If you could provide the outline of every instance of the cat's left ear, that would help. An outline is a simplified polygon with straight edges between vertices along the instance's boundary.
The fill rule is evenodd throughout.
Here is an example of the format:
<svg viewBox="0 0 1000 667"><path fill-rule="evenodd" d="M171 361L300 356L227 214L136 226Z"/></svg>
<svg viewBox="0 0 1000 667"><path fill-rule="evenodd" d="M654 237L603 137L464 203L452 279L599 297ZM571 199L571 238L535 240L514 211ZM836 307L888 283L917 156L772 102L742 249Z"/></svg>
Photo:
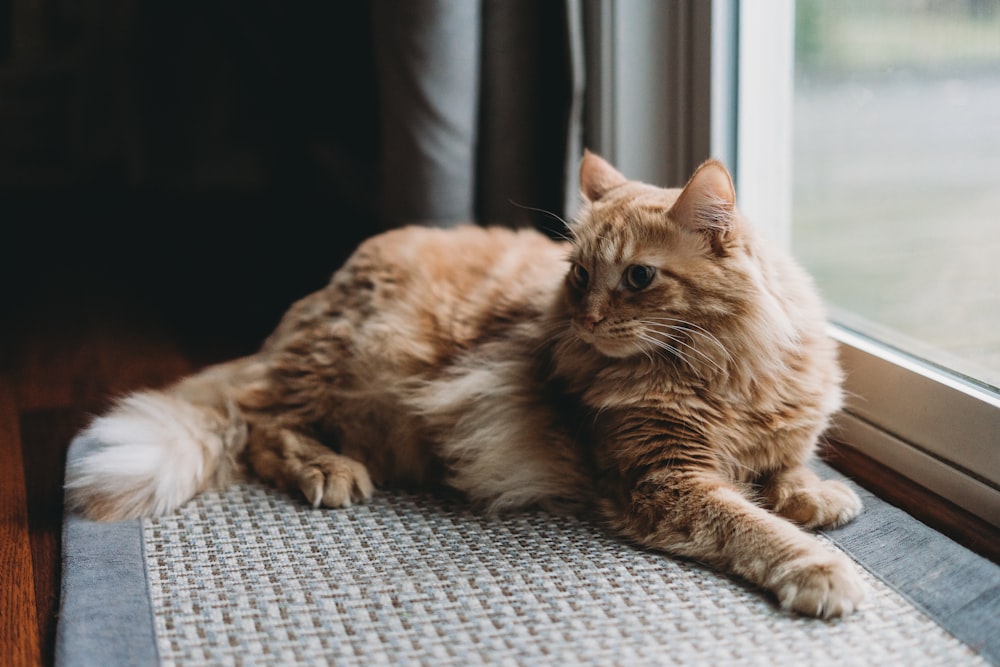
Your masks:
<svg viewBox="0 0 1000 667"><path fill-rule="evenodd" d="M609 163L599 156L585 149L580 168L580 178L581 192L588 201L594 202L600 199L610 190L627 182L626 178Z"/></svg>
<svg viewBox="0 0 1000 667"><path fill-rule="evenodd" d="M716 160L708 160L697 169L668 213L668 217L677 222L708 234L716 248L733 228L735 216L735 191L729 173L722 163Z"/></svg>

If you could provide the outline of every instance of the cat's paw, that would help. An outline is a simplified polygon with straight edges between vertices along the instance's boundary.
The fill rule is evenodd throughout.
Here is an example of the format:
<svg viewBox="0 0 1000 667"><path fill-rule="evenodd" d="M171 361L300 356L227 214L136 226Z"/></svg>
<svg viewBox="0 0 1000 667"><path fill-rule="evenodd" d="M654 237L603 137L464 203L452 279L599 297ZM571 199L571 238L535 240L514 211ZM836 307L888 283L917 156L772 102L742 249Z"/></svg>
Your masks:
<svg viewBox="0 0 1000 667"><path fill-rule="evenodd" d="M838 551L814 555L809 555L792 560L780 568L771 586L782 608L802 614L826 619L848 615L858 608L865 597L866 587L853 562Z"/></svg>
<svg viewBox="0 0 1000 667"><path fill-rule="evenodd" d="M797 489L775 507L775 511L786 518L806 528L834 528L845 524L854 519L862 511L862 502L855 492L844 483L834 480L824 480L813 486Z"/></svg>
<svg viewBox="0 0 1000 667"><path fill-rule="evenodd" d="M374 487L366 467L354 459L331 452L317 457L305 464L299 473L299 487L314 509L323 506L337 508L348 507L355 503L367 500L374 493Z"/></svg>

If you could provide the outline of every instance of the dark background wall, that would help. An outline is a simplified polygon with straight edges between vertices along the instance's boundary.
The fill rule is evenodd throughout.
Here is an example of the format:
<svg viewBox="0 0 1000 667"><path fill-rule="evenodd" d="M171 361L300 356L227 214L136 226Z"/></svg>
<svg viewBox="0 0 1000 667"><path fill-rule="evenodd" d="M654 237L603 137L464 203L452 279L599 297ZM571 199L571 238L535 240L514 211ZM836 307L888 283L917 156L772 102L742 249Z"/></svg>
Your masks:
<svg viewBox="0 0 1000 667"><path fill-rule="evenodd" d="M0 293L5 318L42 308L55 308L82 290L141 298L168 315L176 311L202 326L267 330L292 299L321 286L358 240L376 231L374 179L378 143L370 10L367 2L300 3L254 0L0 0Z"/></svg>

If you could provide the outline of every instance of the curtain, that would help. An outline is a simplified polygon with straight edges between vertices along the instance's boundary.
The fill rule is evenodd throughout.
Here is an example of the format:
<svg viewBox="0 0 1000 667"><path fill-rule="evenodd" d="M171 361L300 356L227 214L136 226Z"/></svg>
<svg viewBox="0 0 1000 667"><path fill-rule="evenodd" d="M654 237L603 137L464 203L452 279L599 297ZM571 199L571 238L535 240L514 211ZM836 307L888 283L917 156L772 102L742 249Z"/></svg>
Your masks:
<svg viewBox="0 0 1000 667"><path fill-rule="evenodd" d="M384 226L415 222L445 225L471 221L533 226L556 231L561 225L556 217L571 215L576 202L576 166L581 150L581 109L583 89L582 21L578 0L373 0L374 34L379 95L380 136L378 202Z"/></svg>

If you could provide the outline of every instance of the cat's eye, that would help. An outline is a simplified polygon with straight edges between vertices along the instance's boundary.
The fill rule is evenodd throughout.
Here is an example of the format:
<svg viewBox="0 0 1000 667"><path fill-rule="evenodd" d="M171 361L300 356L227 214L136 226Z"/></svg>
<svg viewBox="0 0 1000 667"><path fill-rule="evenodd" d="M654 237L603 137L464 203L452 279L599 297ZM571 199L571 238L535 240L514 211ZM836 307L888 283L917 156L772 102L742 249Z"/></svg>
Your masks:
<svg viewBox="0 0 1000 667"><path fill-rule="evenodd" d="M655 275L656 271L654 267L638 265L631 265L625 270L624 279L627 286L631 289L637 291L645 288L651 283Z"/></svg>
<svg viewBox="0 0 1000 667"><path fill-rule="evenodd" d="M587 287L589 280L589 273L583 266L577 263L574 263L571 268L570 273L570 277L573 285L579 289L583 289Z"/></svg>

